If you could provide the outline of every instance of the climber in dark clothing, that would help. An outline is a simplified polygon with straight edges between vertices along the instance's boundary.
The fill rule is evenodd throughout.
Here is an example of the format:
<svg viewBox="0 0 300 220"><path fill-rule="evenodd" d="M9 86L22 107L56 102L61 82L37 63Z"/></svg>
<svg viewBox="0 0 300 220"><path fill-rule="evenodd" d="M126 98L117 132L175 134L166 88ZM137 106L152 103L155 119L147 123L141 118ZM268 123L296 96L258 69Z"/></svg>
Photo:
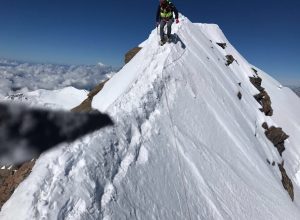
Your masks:
<svg viewBox="0 0 300 220"><path fill-rule="evenodd" d="M157 26L160 25L160 33L161 43L162 45L165 41L164 36L164 28L167 23L167 39L170 43L171 39L171 27L174 21L173 13L174 11L176 22L176 24L179 23L178 17L178 11L173 3L172 3L168 0L160 0L160 3L158 7L157 12L156 18Z"/></svg>

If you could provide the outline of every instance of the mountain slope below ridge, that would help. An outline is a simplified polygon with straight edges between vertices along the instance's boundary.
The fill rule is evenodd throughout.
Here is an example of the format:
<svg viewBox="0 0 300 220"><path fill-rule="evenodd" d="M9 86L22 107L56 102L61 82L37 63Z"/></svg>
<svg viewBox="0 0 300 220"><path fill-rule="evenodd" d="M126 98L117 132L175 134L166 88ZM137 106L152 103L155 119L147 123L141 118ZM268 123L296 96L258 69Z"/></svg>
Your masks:
<svg viewBox="0 0 300 220"><path fill-rule="evenodd" d="M300 150L299 146L300 142L300 119L299 115L300 105L300 100L298 96L291 89L287 87L283 87L280 83L273 79L266 73L260 70L260 75L262 79L262 86L266 88L268 92L272 95L272 105L274 109L274 114L272 118L273 123L283 128L290 136L286 144L286 150L284 153L284 157L285 163L289 170L292 178L294 182L296 182L299 187L300 185L300 159L299 161Z"/></svg>
<svg viewBox="0 0 300 220"><path fill-rule="evenodd" d="M143 43L143 49L118 73L106 84L101 92L94 98L93 106L110 114L116 123L115 127L106 129L84 138L71 145L64 145L44 155L37 161L32 173L17 189L9 201L4 205L0 215L0 219L178 219L299 219L299 181L292 164L287 166L287 171L292 178L295 190L295 202L293 203L281 183L281 176L277 167L267 164L266 159L280 163L282 159L272 144L266 139L261 124L266 120L269 125L288 126L290 122L281 125L271 117L267 117L258 110L260 106L253 97L258 92L249 81L249 76L253 75L252 67L230 44L216 25L194 24L182 16L180 25L174 27L174 31L178 36L173 44L158 47L156 31L152 32L148 40ZM264 78L273 103L277 103L277 92L287 99L280 100L284 106L274 104L274 114L288 114L289 106L299 105L286 89L278 90L278 83L260 72ZM299 142L295 139L287 144L287 151L295 151L294 155L284 152L283 159L295 160L300 156L296 149ZM227 67L225 57L229 53L238 61ZM217 46L215 42L226 42L228 46L225 50ZM236 95L240 91L242 95L241 101ZM294 124L299 126L299 122L295 119ZM295 138L295 133L289 133L290 136Z"/></svg>

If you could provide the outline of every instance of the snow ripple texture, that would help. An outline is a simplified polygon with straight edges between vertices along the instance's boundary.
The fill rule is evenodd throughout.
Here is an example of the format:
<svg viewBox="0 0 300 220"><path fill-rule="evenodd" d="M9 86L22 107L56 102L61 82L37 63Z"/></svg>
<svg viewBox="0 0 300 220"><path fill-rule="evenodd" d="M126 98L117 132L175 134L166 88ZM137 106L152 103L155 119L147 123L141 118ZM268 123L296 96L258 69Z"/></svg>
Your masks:
<svg viewBox="0 0 300 220"><path fill-rule="evenodd" d="M266 117L258 110L260 106L253 97L258 92L249 81L249 76L253 75L252 67L230 44L217 25L194 24L181 15L181 23L173 29L176 39L173 43L159 47L156 29L151 33L148 40L142 43L143 49L106 84L104 88L93 100L93 107L110 114L115 122L115 126L94 133L70 145L61 145L56 149L43 155L37 162L31 174L16 190L11 198L4 206L0 214L1 219L17 220L32 219L166 219L300 219L299 202L299 186L300 182L299 161L300 155L299 140L300 121L296 115L300 108L299 98L265 73L259 70L261 76L274 105L274 117ZM294 204L282 186L280 173L277 167L270 166L265 159L281 163L281 159L276 149L265 137L261 125L265 120L270 125L280 125L290 136L283 158L287 161L286 168L294 183L295 193ZM227 67L225 58L228 53L238 61ZM224 50L217 46L215 42L225 42L229 46ZM236 97L239 91L244 95L241 101Z"/></svg>

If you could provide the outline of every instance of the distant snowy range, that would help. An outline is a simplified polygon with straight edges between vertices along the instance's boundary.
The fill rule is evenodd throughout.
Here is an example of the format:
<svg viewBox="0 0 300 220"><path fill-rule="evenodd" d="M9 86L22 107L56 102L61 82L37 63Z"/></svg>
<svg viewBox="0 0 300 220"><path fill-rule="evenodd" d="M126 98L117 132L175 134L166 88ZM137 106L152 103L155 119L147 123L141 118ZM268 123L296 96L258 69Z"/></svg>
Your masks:
<svg viewBox="0 0 300 220"><path fill-rule="evenodd" d="M34 91L39 89L52 90L61 89L67 87L73 87L77 89L90 90L93 88L103 80L112 76L118 69L99 63L95 65L68 65L46 64L41 64L17 61L13 60L0 58L0 98L20 92L25 92Z"/></svg>
<svg viewBox="0 0 300 220"><path fill-rule="evenodd" d="M298 86L289 86L300 98L300 85Z"/></svg>

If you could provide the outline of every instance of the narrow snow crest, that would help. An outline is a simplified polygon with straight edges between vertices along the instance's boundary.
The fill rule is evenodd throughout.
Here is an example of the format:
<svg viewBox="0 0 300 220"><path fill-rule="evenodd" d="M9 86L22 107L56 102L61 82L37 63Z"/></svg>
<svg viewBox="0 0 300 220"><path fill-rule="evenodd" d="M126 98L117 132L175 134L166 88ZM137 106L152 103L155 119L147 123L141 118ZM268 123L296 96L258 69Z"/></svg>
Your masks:
<svg viewBox="0 0 300 220"><path fill-rule="evenodd" d="M142 42L143 47L141 51L126 65L116 74L106 84L102 90L93 100L92 106L97 109L101 111L105 111L119 98L124 94L125 94L138 82L142 75L148 75L151 71L154 76L161 74L161 73L165 66L164 65L166 60L169 56L172 47L175 47L172 44L161 47L158 43L160 39L159 34L157 30L153 30L150 35L148 39L143 44ZM185 25L191 22L185 17L181 15L180 20L181 22L177 25L173 24L172 34L174 35L175 41L178 41L178 31Z"/></svg>

